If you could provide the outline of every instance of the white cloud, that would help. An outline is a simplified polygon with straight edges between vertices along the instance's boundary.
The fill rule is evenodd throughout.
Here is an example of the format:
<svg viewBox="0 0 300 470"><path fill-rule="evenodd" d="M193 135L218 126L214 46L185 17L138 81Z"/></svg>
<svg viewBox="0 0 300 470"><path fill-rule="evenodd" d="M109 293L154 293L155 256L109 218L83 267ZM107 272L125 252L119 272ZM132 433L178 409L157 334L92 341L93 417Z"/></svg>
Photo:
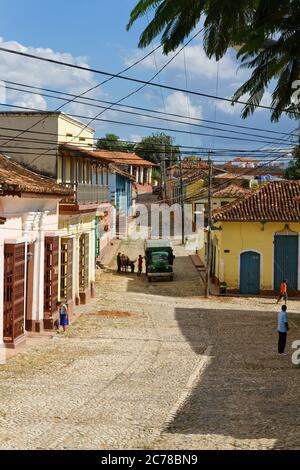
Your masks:
<svg viewBox="0 0 300 470"><path fill-rule="evenodd" d="M228 101L220 101L218 100L216 104L218 110L219 110L226 114L233 115L240 115L245 105L238 103L234 105L233 105ZM270 106L271 104L271 93L269 92L265 92L260 104L262 106ZM249 94L245 94L244 96L239 99L244 102L245 102L249 99ZM257 108L255 112L259 112L264 111L264 108ZM226 98L230 99L230 96Z"/></svg>
<svg viewBox="0 0 300 470"><path fill-rule="evenodd" d="M217 61L214 59L210 59L207 57L201 44L197 43L197 44L185 47L185 53L186 65L188 73L191 78L199 78L216 79L217 73ZM230 54L226 54L219 62L219 79L236 80L237 76L240 77L243 71L237 70L239 64L230 57ZM176 54L176 51L166 56L159 52L151 55L140 64L140 67L156 71L156 63L158 68L160 68ZM182 52L166 67L166 70L175 70L181 73L185 73L185 66ZM140 51L135 53L125 60L126 65L132 64L136 59L140 57Z"/></svg>
<svg viewBox="0 0 300 470"><path fill-rule="evenodd" d="M128 139L128 141L133 142L140 142L142 140L143 136L139 134L131 134ZM126 138L123 140L127 140Z"/></svg>
<svg viewBox="0 0 300 470"><path fill-rule="evenodd" d="M47 108L47 103L45 99L42 96L38 95L33 95L29 94L25 93L27 94L22 94L19 99L17 97L14 101L14 105L17 106L28 108L40 110L46 110Z"/></svg>
<svg viewBox="0 0 300 470"><path fill-rule="evenodd" d="M168 113L184 115L194 118L202 119L202 106L193 102L189 96L184 93L179 91L175 91L167 96L165 99L165 107L161 108L160 111L165 111ZM179 118L177 119L183 121L189 122L189 119ZM176 119L178 118L173 117L169 117L172 119Z"/></svg>
<svg viewBox="0 0 300 470"><path fill-rule="evenodd" d="M89 72L53 64L8 53L2 51L0 63L0 79L47 88L56 89L69 92L77 95L96 85L97 83L93 74ZM69 53L63 53L57 52L49 48L37 48L25 46L15 41L5 41L0 37L1 47L40 56L81 66L89 67L86 57L75 57ZM32 107L44 110L47 109L47 101L40 95L33 95L29 93L24 94L16 91L7 90L6 95L8 104ZM95 115L95 109L89 108L79 104L73 103L67 108L71 112L87 115ZM86 96L93 97L98 96L101 91L99 88L94 91L87 94ZM58 100L53 101L54 104L51 108L60 106L63 102Z"/></svg>

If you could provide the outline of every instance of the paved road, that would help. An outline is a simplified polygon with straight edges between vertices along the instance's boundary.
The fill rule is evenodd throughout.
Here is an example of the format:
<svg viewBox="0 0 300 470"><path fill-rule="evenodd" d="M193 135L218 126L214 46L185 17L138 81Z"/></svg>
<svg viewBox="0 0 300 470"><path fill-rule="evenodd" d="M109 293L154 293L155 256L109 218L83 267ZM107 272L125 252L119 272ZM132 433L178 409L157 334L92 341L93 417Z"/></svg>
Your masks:
<svg viewBox="0 0 300 470"><path fill-rule="evenodd" d="M175 265L176 275L174 283L165 282L148 283L144 276L116 274L114 263L98 276L97 298L92 305L83 308L84 313L78 322L73 325L66 336L61 335L25 355L14 358L0 368L0 449L48 449L209 448L300 448L299 370L292 365L289 357L278 358L275 351L276 335L276 308L272 305L269 313L262 312L266 305L242 309L236 301L202 300L198 274L183 249L177 248ZM141 251L141 243L123 242L120 249L133 258ZM289 343L298 336L299 318L295 313Z"/></svg>

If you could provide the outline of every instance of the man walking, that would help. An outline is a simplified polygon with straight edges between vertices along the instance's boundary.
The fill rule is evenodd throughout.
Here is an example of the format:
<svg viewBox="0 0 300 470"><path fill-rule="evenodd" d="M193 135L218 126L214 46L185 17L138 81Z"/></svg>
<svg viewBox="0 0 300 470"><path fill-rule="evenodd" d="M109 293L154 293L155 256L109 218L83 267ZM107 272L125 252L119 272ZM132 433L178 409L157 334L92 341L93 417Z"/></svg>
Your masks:
<svg viewBox="0 0 300 470"><path fill-rule="evenodd" d="M121 259L121 254L120 251L117 255L117 271L120 272L121 272L121 264L122 266Z"/></svg>
<svg viewBox="0 0 300 470"><path fill-rule="evenodd" d="M288 354L284 352L286 344L287 336L287 332L289 329L288 322L288 318L286 310L287 310L287 306L286 305L282 305L281 311L279 312L278 317L278 332L279 336L278 341L278 354L282 355L286 355Z"/></svg>
<svg viewBox="0 0 300 470"><path fill-rule="evenodd" d="M280 300L283 299L286 305L287 299L287 281L284 279L280 285L280 291L279 296L277 300L277 302L278 304Z"/></svg>

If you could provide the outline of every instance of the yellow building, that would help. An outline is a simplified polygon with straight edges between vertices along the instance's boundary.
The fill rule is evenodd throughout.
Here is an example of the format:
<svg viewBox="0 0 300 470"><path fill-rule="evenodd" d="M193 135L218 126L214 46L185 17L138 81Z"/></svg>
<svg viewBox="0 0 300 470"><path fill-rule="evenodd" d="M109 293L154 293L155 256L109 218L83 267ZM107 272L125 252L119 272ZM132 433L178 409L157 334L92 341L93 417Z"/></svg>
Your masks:
<svg viewBox="0 0 300 470"><path fill-rule="evenodd" d="M226 282L229 292L253 295L263 293L270 294L278 291L279 286L283 279L287 280L289 293L295 294L300 293L299 258L300 202L300 181L273 181L265 184L253 193L214 212L214 224L212 232L212 251L211 274L213 280L217 283Z"/></svg>

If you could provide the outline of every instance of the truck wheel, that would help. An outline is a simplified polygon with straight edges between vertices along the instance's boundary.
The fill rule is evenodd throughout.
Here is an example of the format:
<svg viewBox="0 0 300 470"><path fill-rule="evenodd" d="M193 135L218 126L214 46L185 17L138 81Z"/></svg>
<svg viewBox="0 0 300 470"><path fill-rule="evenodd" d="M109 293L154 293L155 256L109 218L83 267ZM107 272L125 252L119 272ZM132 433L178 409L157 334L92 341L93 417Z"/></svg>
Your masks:
<svg viewBox="0 0 300 470"><path fill-rule="evenodd" d="M148 281L151 282L152 282L152 278L150 277L148 277Z"/></svg>

